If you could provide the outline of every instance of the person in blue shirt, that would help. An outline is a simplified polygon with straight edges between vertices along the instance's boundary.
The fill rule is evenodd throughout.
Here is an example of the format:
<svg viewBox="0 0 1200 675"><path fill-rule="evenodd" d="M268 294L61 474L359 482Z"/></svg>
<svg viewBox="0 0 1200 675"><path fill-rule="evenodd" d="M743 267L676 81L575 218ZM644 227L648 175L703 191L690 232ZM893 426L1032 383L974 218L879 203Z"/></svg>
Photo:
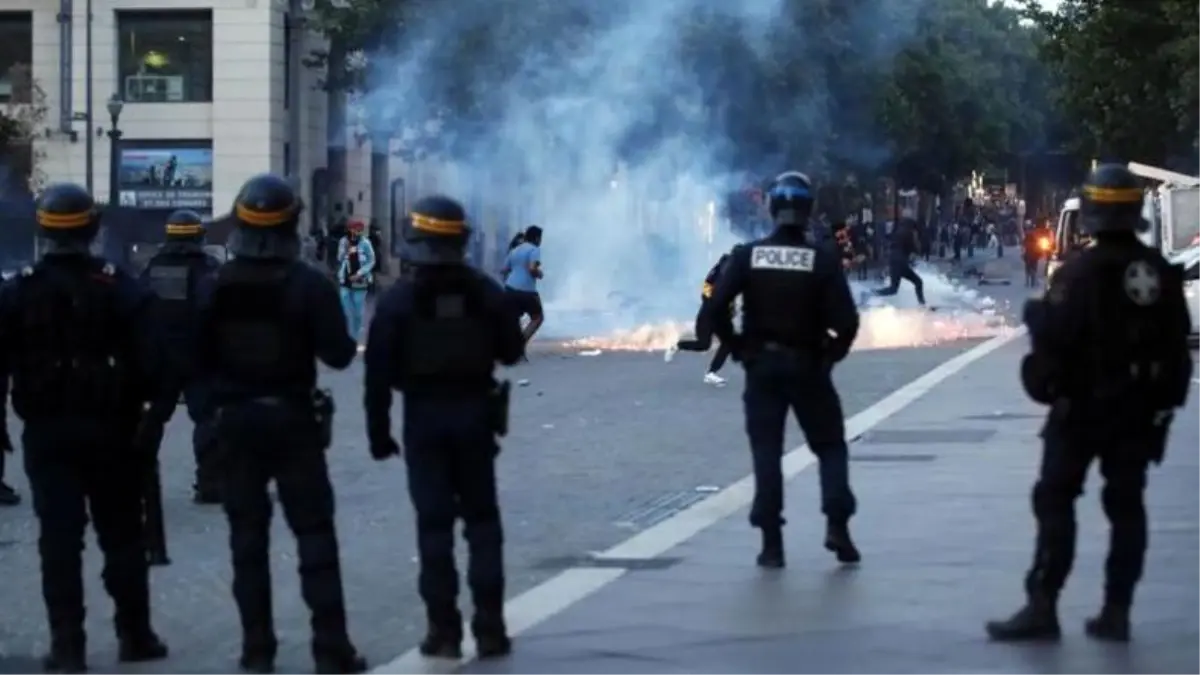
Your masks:
<svg viewBox="0 0 1200 675"><path fill-rule="evenodd" d="M341 301L346 318L347 326L351 336L358 340L362 338L365 304L369 289L372 283L376 260L374 249L369 238L363 235L365 227L361 221L351 221L347 227L347 236L340 240L338 251L338 277Z"/></svg>
<svg viewBox="0 0 1200 675"><path fill-rule="evenodd" d="M512 307L519 317L528 316L530 320L523 330L523 337L526 345L544 322L544 315L537 284L542 277L540 246L542 241L543 229L533 224L526 229L522 242L510 250L503 269L506 290Z"/></svg>

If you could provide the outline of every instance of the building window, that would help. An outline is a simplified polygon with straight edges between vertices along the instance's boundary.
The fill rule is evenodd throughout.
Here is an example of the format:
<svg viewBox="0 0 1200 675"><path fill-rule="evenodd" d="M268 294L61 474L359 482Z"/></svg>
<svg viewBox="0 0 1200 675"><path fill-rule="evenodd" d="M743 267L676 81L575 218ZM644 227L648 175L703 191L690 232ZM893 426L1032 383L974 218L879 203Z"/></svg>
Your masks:
<svg viewBox="0 0 1200 675"><path fill-rule="evenodd" d="M199 10L154 12L117 11L119 90L126 101L131 103L208 102L212 100L213 77L212 38L212 13L207 10Z"/></svg>
<svg viewBox="0 0 1200 675"><path fill-rule="evenodd" d="M28 85L28 69L32 61L32 12L0 12L0 102L30 103L31 89ZM25 70L23 76L19 71Z"/></svg>

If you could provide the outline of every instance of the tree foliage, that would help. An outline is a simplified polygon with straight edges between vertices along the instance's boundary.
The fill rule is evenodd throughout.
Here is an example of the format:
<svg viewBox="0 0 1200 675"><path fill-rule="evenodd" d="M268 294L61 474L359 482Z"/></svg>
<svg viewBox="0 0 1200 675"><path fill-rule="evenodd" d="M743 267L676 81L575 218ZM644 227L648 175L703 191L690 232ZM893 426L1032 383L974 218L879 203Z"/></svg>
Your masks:
<svg viewBox="0 0 1200 675"><path fill-rule="evenodd" d="M12 87L9 99L0 110L0 180L3 184L0 190L16 189L36 191L46 182L39 165L44 155L35 141L43 127L49 109L45 92L33 77L30 67L24 64L17 64L9 69L7 77Z"/></svg>
<svg viewBox="0 0 1200 675"><path fill-rule="evenodd" d="M1200 84L1200 14L1196 0L1066 0L1052 13L1029 1L1026 12L1046 33L1039 53L1054 75L1054 103L1078 126L1078 132L1066 141L1080 157L1103 157L1171 165L1182 155L1191 155L1188 165L1195 162L1197 130L1200 125L1200 104L1197 89Z"/></svg>

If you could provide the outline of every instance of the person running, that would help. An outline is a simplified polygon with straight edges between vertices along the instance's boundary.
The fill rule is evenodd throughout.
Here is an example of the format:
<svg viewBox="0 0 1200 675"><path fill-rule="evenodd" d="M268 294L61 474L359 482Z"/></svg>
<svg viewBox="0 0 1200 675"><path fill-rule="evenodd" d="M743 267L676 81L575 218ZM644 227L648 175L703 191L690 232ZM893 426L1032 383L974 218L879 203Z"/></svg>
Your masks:
<svg viewBox="0 0 1200 675"><path fill-rule="evenodd" d="M691 339L681 339L666 350L663 360L670 363L679 350L698 352L706 352L711 348L713 339L713 327L707 319L706 306L723 269L729 258L729 254L723 254L706 276L702 288L701 306L695 322L695 337ZM724 343L719 343L716 351L703 378L704 383L719 387L726 385L726 380L718 374L730 355L732 349ZM732 312L732 306L727 310Z"/></svg>

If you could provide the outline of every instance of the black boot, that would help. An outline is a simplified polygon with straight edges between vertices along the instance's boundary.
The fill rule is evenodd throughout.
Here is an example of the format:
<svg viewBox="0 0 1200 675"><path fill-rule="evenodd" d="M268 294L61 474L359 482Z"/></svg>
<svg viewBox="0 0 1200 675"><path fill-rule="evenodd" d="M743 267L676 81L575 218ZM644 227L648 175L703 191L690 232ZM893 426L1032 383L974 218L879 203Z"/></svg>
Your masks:
<svg viewBox="0 0 1200 675"><path fill-rule="evenodd" d="M50 650L43 658L42 664L44 672L58 674L85 673L89 670L86 661L86 640L82 633L68 635L52 634Z"/></svg>
<svg viewBox="0 0 1200 675"><path fill-rule="evenodd" d="M1057 641L1061 636L1055 601L1047 596L1039 594L1032 594L1024 606L1008 619L986 622L985 629L992 640L1004 642L1031 641Z"/></svg>
<svg viewBox="0 0 1200 675"><path fill-rule="evenodd" d="M318 653L314 654L315 668L318 674L355 674L367 672L367 662L348 641L340 647L335 649L323 649Z"/></svg>
<svg viewBox="0 0 1200 675"><path fill-rule="evenodd" d="M149 627L134 631L119 632L118 636L119 656L119 662L146 662L166 659L169 653L168 648Z"/></svg>
<svg viewBox="0 0 1200 675"><path fill-rule="evenodd" d="M472 630L477 646L477 658L486 659L505 657L512 652L512 642L507 632L502 609L491 608L483 610L477 610L472 622Z"/></svg>
<svg viewBox="0 0 1200 675"><path fill-rule="evenodd" d="M428 624L427 634L419 646L420 653L425 656L438 658L457 659L462 659L461 641L463 637L461 615L456 608L451 610L437 611L427 610Z"/></svg>
<svg viewBox="0 0 1200 675"><path fill-rule="evenodd" d="M277 643L273 626L273 621L269 621L243 628L242 651L239 661L239 667L242 672L257 675L267 675L275 672L275 661L277 649Z"/></svg>
<svg viewBox="0 0 1200 675"><path fill-rule="evenodd" d="M782 569L786 563L781 527L763 527L762 531L762 548L756 559L756 564L760 567L771 569Z"/></svg>
<svg viewBox="0 0 1200 675"><path fill-rule="evenodd" d="M1099 640L1114 642L1128 642L1131 638L1129 607L1106 603L1097 615L1085 621L1085 632L1090 636Z"/></svg>
<svg viewBox="0 0 1200 675"><path fill-rule="evenodd" d="M838 561L845 564L852 564L860 562L861 556L850 535L847 522L841 521L828 520L824 544L825 549L834 553Z"/></svg>
<svg viewBox="0 0 1200 675"><path fill-rule="evenodd" d="M1 481L0 482L0 506L15 506L21 504L21 497L12 487Z"/></svg>

